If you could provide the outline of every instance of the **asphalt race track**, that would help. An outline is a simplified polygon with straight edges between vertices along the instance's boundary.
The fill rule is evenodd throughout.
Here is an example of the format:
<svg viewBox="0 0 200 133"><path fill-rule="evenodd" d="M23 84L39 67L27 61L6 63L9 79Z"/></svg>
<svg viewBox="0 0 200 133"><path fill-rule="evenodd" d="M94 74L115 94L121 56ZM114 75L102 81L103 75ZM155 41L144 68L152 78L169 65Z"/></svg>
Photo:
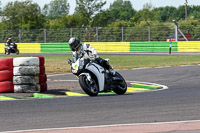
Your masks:
<svg viewBox="0 0 200 133"><path fill-rule="evenodd" d="M56 128L73 127L92 126L105 125L139 123L153 123L164 122L181 121L200 120L200 81L199 83L200 75L200 65L190 66L167 67L126 70L119 70L118 72L122 74L127 81L136 81L156 83L168 86L168 89L160 91L129 94L120 96L116 95L112 96L84 97L68 97L49 99L19 100L5 101L0 101L0 132L9 131L24 130L35 129ZM67 80L71 79L72 80L77 79L70 74L59 76L54 76L50 78Z"/></svg>

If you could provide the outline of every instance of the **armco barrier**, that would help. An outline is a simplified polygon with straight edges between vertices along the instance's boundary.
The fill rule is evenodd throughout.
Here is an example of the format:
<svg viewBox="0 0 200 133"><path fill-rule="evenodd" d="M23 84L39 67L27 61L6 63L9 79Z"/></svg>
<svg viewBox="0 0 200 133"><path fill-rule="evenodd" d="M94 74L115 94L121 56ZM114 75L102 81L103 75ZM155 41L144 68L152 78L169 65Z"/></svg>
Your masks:
<svg viewBox="0 0 200 133"><path fill-rule="evenodd" d="M4 53L5 52L4 47L4 43L0 43L0 53Z"/></svg>
<svg viewBox="0 0 200 133"><path fill-rule="evenodd" d="M159 42L84 42L89 44L92 46L96 49L97 49L98 53L105 52L169 52L170 42L161 41ZM17 42L20 53L71 53L71 51L68 43L18 43ZM200 52L200 42L196 41L182 41L180 42L172 42L172 47L171 52ZM4 43L0 43L0 53L4 53Z"/></svg>
<svg viewBox="0 0 200 133"><path fill-rule="evenodd" d="M40 43L17 43L17 47L18 47L20 53L41 53L41 48ZM5 53L4 47L5 43L0 43L0 53Z"/></svg>
<svg viewBox="0 0 200 133"><path fill-rule="evenodd" d="M69 49L69 44L67 43L41 43L41 53L62 53L71 52L70 47Z"/></svg>
<svg viewBox="0 0 200 133"><path fill-rule="evenodd" d="M130 52L169 52L170 43L168 42L131 42L130 45ZM172 42L172 52L177 52L177 44L176 42Z"/></svg>
<svg viewBox="0 0 200 133"><path fill-rule="evenodd" d="M41 48L40 43L17 43L18 48L20 53L40 53L41 52Z"/></svg>
<svg viewBox="0 0 200 133"><path fill-rule="evenodd" d="M84 42L88 44L89 44L95 48L98 52L130 52L130 42Z"/></svg>
<svg viewBox="0 0 200 133"><path fill-rule="evenodd" d="M178 42L178 52L200 52L200 42L198 41L185 41L187 42L184 41L182 42Z"/></svg>

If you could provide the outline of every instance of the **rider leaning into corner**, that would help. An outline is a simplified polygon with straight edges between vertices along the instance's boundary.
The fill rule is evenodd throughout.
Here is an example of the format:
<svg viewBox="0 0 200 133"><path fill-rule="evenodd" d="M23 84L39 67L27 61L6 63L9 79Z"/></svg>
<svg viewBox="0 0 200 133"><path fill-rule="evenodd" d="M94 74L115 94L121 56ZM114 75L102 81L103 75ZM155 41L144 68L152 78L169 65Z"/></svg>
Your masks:
<svg viewBox="0 0 200 133"><path fill-rule="evenodd" d="M88 59L92 61L95 61L100 65L109 71L110 74L115 75L115 72L109 64L108 61L101 58L97 55L97 50L94 48L89 44L82 44L79 37L71 37L69 41L69 45L71 50L72 50L72 59L73 57L72 61L73 63L77 61L80 58L84 60L86 59L86 60ZM72 73L76 73L76 71L72 70Z"/></svg>

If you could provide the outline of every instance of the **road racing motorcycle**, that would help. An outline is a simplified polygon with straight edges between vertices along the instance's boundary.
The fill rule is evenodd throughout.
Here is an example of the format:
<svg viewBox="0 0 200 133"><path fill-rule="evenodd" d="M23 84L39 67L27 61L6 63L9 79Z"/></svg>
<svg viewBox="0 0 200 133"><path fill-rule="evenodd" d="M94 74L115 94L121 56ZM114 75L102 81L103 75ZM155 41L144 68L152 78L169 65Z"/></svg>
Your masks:
<svg viewBox="0 0 200 133"><path fill-rule="evenodd" d="M67 63L71 65L71 69L74 75L76 75L79 80L79 83L84 92L90 96L96 96L99 94L97 93L105 92L109 92L113 91L117 94L120 95L124 94L127 90L127 85L123 77L117 72L116 71L115 75L110 74L107 70L98 64L97 63L96 61L92 61L88 59L81 60L83 59L79 58L75 63L72 63L72 62L69 58ZM109 61L109 59L105 59L108 61Z"/></svg>
<svg viewBox="0 0 200 133"><path fill-rule="evenodd" d="M8 55L11 53L16 53L18 55L19 54L19 50L17 48L17 44L13 43L12 45L5 44L4 48L5 50L5 54Z"/></svg>

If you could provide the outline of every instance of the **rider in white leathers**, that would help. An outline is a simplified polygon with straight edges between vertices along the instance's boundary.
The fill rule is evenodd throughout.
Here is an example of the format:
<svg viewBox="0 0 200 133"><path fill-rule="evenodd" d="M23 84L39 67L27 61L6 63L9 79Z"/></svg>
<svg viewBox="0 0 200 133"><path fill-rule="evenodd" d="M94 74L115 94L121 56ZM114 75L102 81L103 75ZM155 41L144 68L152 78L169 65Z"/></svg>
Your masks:
<svg viewBox="0 0 200 133"><path fill-rule="evenodd" d="M115 72L109 64L108 61L105 60L101 58L97 55L97 52L95 48L94 48L89 44L81 44L81 42L79 38L80 37L71 37L69 41L69 45L71 50L72 50L72 59L73 57L72 61L73 63L76 62L77 59L81 58L81 60L87 60L87 59L95 61L100 65L108 70L110 74L115 75ZM73 70L72 71L73 73L77 73Z"/></svg>

